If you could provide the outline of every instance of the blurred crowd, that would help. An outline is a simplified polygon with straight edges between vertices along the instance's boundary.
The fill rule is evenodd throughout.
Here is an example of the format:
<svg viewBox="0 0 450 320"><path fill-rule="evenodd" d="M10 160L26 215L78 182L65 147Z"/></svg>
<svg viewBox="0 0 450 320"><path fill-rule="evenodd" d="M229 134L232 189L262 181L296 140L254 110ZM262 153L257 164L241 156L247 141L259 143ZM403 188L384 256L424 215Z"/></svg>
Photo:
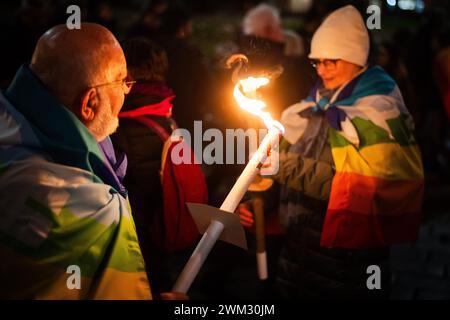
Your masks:
<svg viewBox="0 0 450 320"><path fill-rule="evenodd" d="M297 16L301 26L295 30L283 29L281 10L260 10L245 14L260 1L235 1L234 14L241 15L242 20L225 48L218 46L216 56L205 56L193 40L193 24L202 18L188 9L201 7L200 3L182 5L163 0L154 0L130 3L136 8L137 20L131 23L119 23L121 1L71 1L81 7L82 21L94 22L105 26L120 40L136 37L145 37L160 45L167 52L168 66L167 82L176 94L174 117L180 127L193 131L193 120L203 120L204 127L233 128L247 126L232 111L231 83L229 70L224 70L224 61L231 53L242 52L250 58L252 72L268 71L280 66L285 70L263 95L276 117L288 106L306 96L315 79L315 74L306 57L312 35L326 14L347 1L326 1L314 3L308 12ZM439 2L435 2L418 15L415 26L398 26L383 30L383 37L378 37L379 31L372 31L371 61L382 66L398 83L406 103L414 119L428 177L437 184L450 178L449 132L448 123L450 116L450 62L448 8ZM53 25L66 22L68 15L65 10L70 3L54 0L23 0L8 22L1 23L0 35L3 42L7 44L2 51L0 87L6 88L18 67L24 62L29 61L38 38ZM363 10L366 3L353 1L356 6ZM209 11L214 5L207 5Z"/></svg>

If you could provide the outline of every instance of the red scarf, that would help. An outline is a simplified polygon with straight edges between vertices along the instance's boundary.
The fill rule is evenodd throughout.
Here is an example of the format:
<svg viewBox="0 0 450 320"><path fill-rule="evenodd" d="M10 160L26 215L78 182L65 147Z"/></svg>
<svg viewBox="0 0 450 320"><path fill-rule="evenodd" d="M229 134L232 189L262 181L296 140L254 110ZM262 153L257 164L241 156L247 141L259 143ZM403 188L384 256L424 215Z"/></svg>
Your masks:
<svg viewBox="0 0 450 320"><path fill-rule="evenodd" d="M172 116L172 109L173 105L171 102L175 97L175 95L171 95L160 102L155 104L143 106L139 108L133 110L121 112L119 114L119 118L134 118L146 115L159 116L168 118Z"/></svg>

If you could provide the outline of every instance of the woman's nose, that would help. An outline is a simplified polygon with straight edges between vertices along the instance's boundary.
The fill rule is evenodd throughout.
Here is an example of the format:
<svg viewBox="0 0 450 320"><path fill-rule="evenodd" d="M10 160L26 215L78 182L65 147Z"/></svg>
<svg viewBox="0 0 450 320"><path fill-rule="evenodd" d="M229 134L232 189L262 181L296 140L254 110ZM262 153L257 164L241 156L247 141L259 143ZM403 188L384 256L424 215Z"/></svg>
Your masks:
<svg viewBox="0 0 450 320"><path fill-rule="evenodd" d="M326 72L326 68L324 67L322 63L318 64L316 68L316 73L317 71L318 76L322 77L324 76Z"/></svg>

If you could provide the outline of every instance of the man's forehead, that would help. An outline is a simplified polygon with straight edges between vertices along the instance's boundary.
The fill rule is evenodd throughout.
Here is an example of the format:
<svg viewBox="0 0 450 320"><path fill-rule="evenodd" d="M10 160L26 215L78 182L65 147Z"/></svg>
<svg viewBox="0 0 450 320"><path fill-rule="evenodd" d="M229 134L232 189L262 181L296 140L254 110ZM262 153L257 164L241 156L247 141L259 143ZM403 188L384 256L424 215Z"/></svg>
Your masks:
<svg viewBox="0 0 450 320"><path fill-rule="evenodd" d="M104 76L105 78L101 81L108 82L117 81L125 79L127 75L127 72L125 60L119 59L115 57L109 57L108 59L104 59L108 61L103 61L102 66L99 70Z"/></svg>

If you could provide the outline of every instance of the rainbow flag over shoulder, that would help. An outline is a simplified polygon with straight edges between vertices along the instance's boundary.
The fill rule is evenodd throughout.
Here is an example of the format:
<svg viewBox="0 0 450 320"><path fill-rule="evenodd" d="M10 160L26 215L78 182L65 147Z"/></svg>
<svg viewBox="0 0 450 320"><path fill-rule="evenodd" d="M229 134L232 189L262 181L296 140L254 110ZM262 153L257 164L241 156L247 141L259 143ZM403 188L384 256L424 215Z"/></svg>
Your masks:
<svg viewBox="0 0 450 320"><path fill-rule="evenodd" d="M319 92L320 82L315 86L306 100L289 108L283 116L286 133L285 137L291 144L300 140L308 121L300 115L307 109L323 109L330 126L329 137L335 168L330 197L321 239L321 245L326 247L359 248L372 248L391 244L415 241L418 233L424 185L424 177L420 151L413 136L414 128L412 119L404 103L401 94L394 80L380 67L374 66L367 69L337 91L330 100L322 97Z"/></svg>
<svg viewBox="0 0 450 320"><path fill-rule="evenodd" d="M22 67L8 90L0 95L0 299L151 299L151 292L129 205L127 198L110 174L109 165L97 143L84 126L75 116L56 101L27 67Z"/></svg>

